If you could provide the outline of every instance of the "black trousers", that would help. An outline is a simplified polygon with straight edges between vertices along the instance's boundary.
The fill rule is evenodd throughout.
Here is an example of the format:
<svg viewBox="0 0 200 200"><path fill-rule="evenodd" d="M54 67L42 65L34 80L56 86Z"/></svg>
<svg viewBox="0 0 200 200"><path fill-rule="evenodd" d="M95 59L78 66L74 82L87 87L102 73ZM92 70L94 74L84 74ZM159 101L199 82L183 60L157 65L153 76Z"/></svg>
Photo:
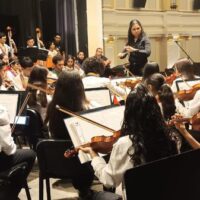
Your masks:
<svg viewBox="0 0 200 200"><path fill-rule="evenodd" d="M13 181L10 186L11 187L10 189L13 196L16 195L17 197L19 193L23 185L23 184L28 176L33 166L36 156L34 151L29 149L19 149L12 155L7 155L2 152L0 154L0 172L2 172L10 169L16 165L22 163L22 162L26 162L27 164L27 168L26 172L25 177L20 177Z"/></svg>

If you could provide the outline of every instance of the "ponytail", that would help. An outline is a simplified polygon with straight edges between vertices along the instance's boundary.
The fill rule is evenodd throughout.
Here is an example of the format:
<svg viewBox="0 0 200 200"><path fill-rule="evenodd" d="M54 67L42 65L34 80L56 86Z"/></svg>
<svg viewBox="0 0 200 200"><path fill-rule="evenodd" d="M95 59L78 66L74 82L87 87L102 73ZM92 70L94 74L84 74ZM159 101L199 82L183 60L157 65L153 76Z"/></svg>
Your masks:
<svg viewBox="0 0 200 200"><path fill-rule="evenodd" d="M163 110L163 114L166 121L167 120L171 119L171 116L175 114L175 110L176 110L174 98L173 93L171 89L167 84L163 84L160 88L158 92L158 96L160 101L162 105Z"/></svg>

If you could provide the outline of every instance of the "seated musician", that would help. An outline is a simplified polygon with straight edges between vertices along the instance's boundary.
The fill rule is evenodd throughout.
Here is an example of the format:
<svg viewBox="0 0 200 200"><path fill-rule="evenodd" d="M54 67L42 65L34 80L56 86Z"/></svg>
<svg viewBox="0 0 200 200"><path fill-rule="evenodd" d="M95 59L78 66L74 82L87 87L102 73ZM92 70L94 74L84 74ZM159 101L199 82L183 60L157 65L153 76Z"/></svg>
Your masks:
<svg viewBox="0 0 200 200"><path fill-rule="evenodd" d="M46 113L48 102L50 102L52 98L52 95L49 95L44 92L47 91L47 77L48 71L46 68L38 66L35 66L31 72L30 75L28 82L28 84L35 85L39 87L40 88L44 89L44 91L41 91L31 87L31 86L28 85L26 89L28 92L29 90L31 94L29 99L28 102L28 106L31 108L36 110L41 116L43 120L44 120Z"/></svg>
<svg viewBox="0 0 200 200"><path fill-rule="evenodd" d="M7 63L4 63L1 59L0 62L0 90L7 90L7 88L5 84L4 78L5 78L6 64Z"/></svg>
<svg viewBox="0 0 200 200"><path fill-rule="evenodd" d="M85 77L83 76L85 75L83 70L77 65L76 66L75 59L72 55L68 55L65 60L64 66L63 70L70 71L76 71L81 77Z"/></svg>
<svg viewBox="0 0 200 200"><path fill-rule="evenodd" d="M50 73L49 71L49 76L53 78L57 79L59 75L62 71L64 66L64 60L63 56L62 56L58 54L59 55L54 56L52 60L52 61L54 65L54 67L52 71Z"/></svg>
<svg viewBox="0 0 200 200"><path fill-rule="evenodd" d="M29 57L24 57L19 60L21 67L22 71L18 75L14 77L12 81L13 81L15 89L18 90L25 90L27 86L28 80L29 77L31 72L34 67L34 64L31 58Z"/></svg>
<svg viewBox="0 0 200 200"><path fill-rule="evenodd" d="M91 147L80 148L83 152L91 154L92 161L91 163L95 172L95 174L103 184L107 187L116 187L116 194L123 195L123 199L126 199L124 194L123 177L124 173L129 169L139 165L171 155L178 152L176 148L169 138L164 120L160 111L160 109L155 98L148 92L147 88L140 84L131 92L129 94L127 98L126 103L123 122L121 130L121 136L118 140L113 146L109 161L107 164L103 158L98 156L98 153L94 151ZM111 199L105 191L104 194L100 193L99 194L100 195L99 199L103 199L106 200ZM96 195L98 200L98 193Z"/></svg>
<svg viewBox="0 0 200 200"><path fill-rule="evenodd" d="M56 105L59 105L70 110L74 112L78 112L93 108L95 107L95 103L87 100L85 94L83 84L80 76L77 72L71 71L62 71L59 76L57 81L55 91L52 100L48 106L46 118L45 120L45 124L49 125L49 130L52 138L56 139L60 139L71 140L67 129L65 125L63 120L70 116L61 112L56 109ZM93 172L90 167L89 163L82 166L77 156L73 158L71 159L71 163L70 167L67 159L66 164L66 170L69 170L70 172L73 186L79 191L81 197L86 200L88 195L90 195L90 187L92 183L93 179ZM80 177L83 179L80 182Z"/></svg>
<svg viewBox="0 0 200 200"><path fill-rule="evenodd" d="M165 83L165 79L164 76L158 73L154 73L156 74L153 74L144 81L144 83L152 94L154 96L155 96L161 109L163 116L166 121L171 119L171 115L172 116L175 114L176 108L173 94L170 87Z"/></svg>
<svg viewBox="0 0 200 200"><path fill-rule="evenodd" d="M75 62L75 64L79 66L79 68L83 69L83 66L82 65L85 59L86 59L85 54L83 51L79 51L77 54Z"/></svg>
<svg viewBox="0 0 200 200"><path fill-rule="evenodd" d="M30 36L29 35L26 39L26 48L37 48L36 44L35 46L35 41L34 37Z"/></svg>
<svg viewBox="0 0 200 200"><path fill-rule="evenodd" d="M17 199L17 197L23 185L33 166L35 158L36 157L34 151L29 149L17 149L17 147L11 135L11 131L9 119L7 109L1 105L0 106L0 172L2 172L10 169L14 166L23 162L26 162L28 166L26 174L25 179L22 177L18 177L15 181L11 183L11 187L7 195L6 194L6 199ZM2 192L4 191L0 191L0 193Z"/></svg>
<svg viewBox="0 0 200 200"><path fill-rule="evenodd" d="M177 65L178 65L177 68L181 75L181 77L176 79L173 83L172 87L173 92L177 92L179 90L191 90L192 86L193 86L200 83L200 77L196 76L194 73L194 69L192 64L189 60L185 59L180 61L179 61ZM200 99L200 92L198 91L197 91L193 99L187 101L179 102L181 101L177 98L175 99L176 109L177 107L177 112L181 114L185 117L191 117L195 114L199 112L200 108L199 97ZM182 80L181 84L181 88L177 88L178 83L177 82Z"/></svg>
<svg viewBox="0 0 200 200"><path fill-rule="evenodd" d="M185 126L185 122L181 121L183 122L176 120L178 121L175 121L173 122L178 130L179 130L179 133L183 136L190 146L194 149L198 149L200 148L200 144L191 134L186 128ZM172 117L172 121L173 120L177 118L176 115Z"/></svg>
<svg viewBox="0 0 200 200"><path fill-rule="evenodd" d="M116 95L121 98L119 99L125 100L127 93L125 89L120 87L113 83L112 82L109 78L102 77L103 73L104 75L104 69L105 71L104 65L101 59L98 59L94 57L90 57L92 58L87 58L85 61L84 68L85 74L86 76L82 79L83 83L85 89L89 88L93 88L106 87L110 90L112 94Z"/></svg>
<svg viewBox="0 0 200 200"><path fill-rule="evenodd" d="M174 80L172 85L171 88L174 93L178 91L179 90L184 90L191 89L191 86L195 84L200 83L200 80L199 77L194 74L194 67L190 60L186 59L182 59L178 61L173 65L175 65L177 69L181 76ZM182 81L184 82L181 88L177 88L177 83L178 81ZM198 79L199 79L199 80L194 81L192 80ZM190 81L190 83L187 82Z"/></svg>

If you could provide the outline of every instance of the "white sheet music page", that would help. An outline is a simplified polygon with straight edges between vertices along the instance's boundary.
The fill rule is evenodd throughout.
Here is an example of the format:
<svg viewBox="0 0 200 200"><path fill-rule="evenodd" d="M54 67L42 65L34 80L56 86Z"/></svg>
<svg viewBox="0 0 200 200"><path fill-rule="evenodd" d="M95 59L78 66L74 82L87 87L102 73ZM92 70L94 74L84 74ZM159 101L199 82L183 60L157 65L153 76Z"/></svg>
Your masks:
<svg viewBox="0 0 200 200"><path fill-rule="evenodd" d="M111 105L111 100L110 93L108 89L95 89L97 90L93 89L95 90L89 90L85 91L86 96L89 101L93 101L99 104L98 108L99 107L101 107Z"/></svg>
<svg viewBox="0 0 200 200"><path fill-rule="evenodd" d="M64 120L66 126L69 132L71 138L75 148L86 143L90 143L91 142L91 138L95 136L100 136L104 135L105 136L109 136L113 134L113 133L85 121L76 117L72 117ZM92 120L98 123L108 127L116 131L120 130L123 120L124 110L125 106L115 106L117 107L112 107L105 109L100 110L91 112L89 113L83 114L81 115ZM82 152L79 152L79 158L82 164L83 163L84 163L90 160L91 160L90 156Z"/></svg>
<svg viewBox="0 0 200 200"><path fill-rule="evenodd" d="M9 94L1 93L0 96L0 104L6 108L7 108L10 120L10 123L14 123L15 118L17 113L18 97L18 94Z"/></svg>

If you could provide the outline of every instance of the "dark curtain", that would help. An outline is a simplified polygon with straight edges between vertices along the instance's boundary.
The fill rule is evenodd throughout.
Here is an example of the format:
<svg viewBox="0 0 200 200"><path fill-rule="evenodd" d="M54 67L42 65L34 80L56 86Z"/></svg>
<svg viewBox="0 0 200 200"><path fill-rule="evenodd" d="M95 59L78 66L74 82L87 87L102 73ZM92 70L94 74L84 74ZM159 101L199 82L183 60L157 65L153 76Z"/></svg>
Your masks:
<svg viewBox="0 0 200 200"><path fill-rule="evenodd" d="M56 3L56 26L57 32L61 34L63 41L64 46L65 48L65 52L66 54L70 54L75 56L77 51L76 48L75 26L75 19L74 4L74 0L57 0Z"/></svg>
<svg viewBox="0 0 200 200"><path fill-rule="evenodd" d="M88 55L88 42L87 25L87 9L86 0L76 0L77 13L78 27L78 35L79 47L79 51L83 51L85 54L87 58Z"/></svg>
<svg viewBox="0 0 200 200"><path fill-rule="evenodd" d="M18 46L22 46L25 45L25 40L28 35L36 36L35 30L36 26L42 28L41 20L40 5L40 0L0 0L0 16L5 20L12 16L17 19L17 23L19 27L13 27L15 30L15 28L19 30L18 37ZM5 27L0 27L1 31L5 31ZM2 20L0 17L0 22L1 24ZM6 24L6 26L8 25L10 24Z"/></svg>

